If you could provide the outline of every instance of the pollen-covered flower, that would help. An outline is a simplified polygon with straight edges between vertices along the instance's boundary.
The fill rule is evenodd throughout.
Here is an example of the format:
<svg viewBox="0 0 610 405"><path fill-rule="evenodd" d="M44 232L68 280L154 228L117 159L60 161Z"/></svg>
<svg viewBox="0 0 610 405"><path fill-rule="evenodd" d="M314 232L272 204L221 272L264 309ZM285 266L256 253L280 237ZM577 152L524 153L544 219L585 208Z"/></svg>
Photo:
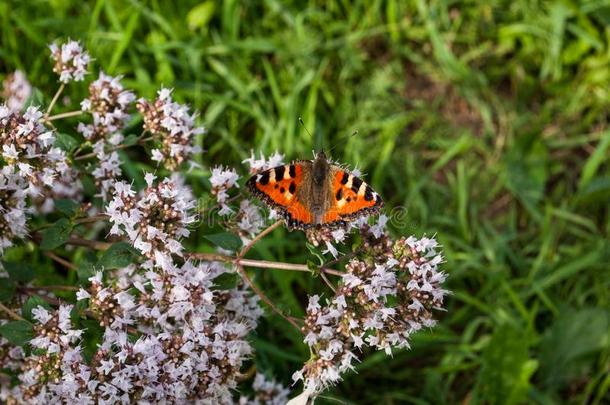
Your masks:
<svg viewBox="0 0 610 405"><path fill-rule="evenodd" d="M54 61L53 71L59 75L59 80L63 83L68 83L71 81L82 81L87 71L91 59L88 53L83 49L78 41L69 41L59 46L55 43L48 45L51 52L51 57Z"/></svg>
<svg viewBox="0 0 610 405"><path fill-rule="evenodd" d="M174 102L171 96L172 89L161 88L158 92L158 97L153 103L142 98L137 101L136 107L143 117L144 121L144 129L151 133L158 146L152 150L152 160L162 163L167 169L174 170L184 162L189 160L193 154L202 151L194 143L196 135L205 133L205 127L195 125L196 114L190 114L188 106Z"/></svg>
<svg viewBox="0 0 610 405"><path fill-rule="evenodd" d="M43 192L43 187L52 187L59 174L65 172L68 167L65 154L61 149L53 146L55 138L54 133L42 124L43 113L36 107L28 107L24 113L18 112L12 112L3 104L0 108L0 137L1 155L7 165L28 182L28 194L37 195Z"/></svg>
<svg viewBox="0 0 610 405"><path fill-rule="evenodd" d="M118 182L114 184L113 198L107 206L107 213L114 225L109 233L118 235L126 234L136 248L147 257L158 264L165 262L171 254L181 254L182 250L180 239L189 235L187 226L195 220L192 211L195 206L195 202L187 197L192 194L183 186L168 178L154 184L155 176L148 172L145 177L148 186L138 195L126 182Z"/></svg>
<svg viewBox="0 0 610 405"><path fill-rule="evenodd" d="M12 111L19 111L23 109L32 92L32 88L29 82L23 72L17 69L14 73L7 75L3 83L3 90L2 95L8 108Z"/></svg>
<svg viewBox="0 0 610 405"><path fill-rule="evenodd" d="M235 170L235 169L224 168L223 166L217 166L212 169L212 173L210 180L212 187L211 192L216 198L221 207L218 215L228 215L233 211L227 203L229 198L228 190L233 187L240 187L237 183L239 176Z"/></svg>
<svg viewBox="0 0 610 405"><path fill-rule="evenodd" d="M127 110L129 106L135 99L133 92L124 89L120 82L121 77L113 77L100 72L99 78L89 85L89 97L85 99L81 102L81 110L91 113L93 120L92 124L79 123L78 130L88 140L93 142L104 138L121 130L129 116Z"/></svg>

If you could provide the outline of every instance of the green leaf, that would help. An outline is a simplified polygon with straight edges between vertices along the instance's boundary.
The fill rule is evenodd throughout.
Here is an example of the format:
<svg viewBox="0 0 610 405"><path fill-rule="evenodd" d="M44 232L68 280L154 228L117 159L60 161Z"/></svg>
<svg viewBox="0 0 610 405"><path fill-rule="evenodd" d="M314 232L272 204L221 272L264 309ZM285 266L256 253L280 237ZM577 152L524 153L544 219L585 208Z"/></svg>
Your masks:
<svg viewBox="0 0 610 405"><path fill-rule="evenodd" d="M28 322L24 320L17 321L12 321L0 326L0 335L7 339L10 343L15 345L22 346L29 342L34 336L33 331L32 325Z"/></svg>
<svg viewBox="0 0 610 405"><path fill-rule="evenodd" d="M44 96L42 92L37 88L33 88L31 93L27 100L26 101L24 106L24 110L31 106L34 106L39 107L43 105L44 100Z"/></svg>
<svg viewBox="0 0 610 405"><path fill-rule="evenodd" d="M56 133L54 145L59 148L66 152L71 152L82 143L78 141L78 140L71 136L67 134L61 133Z"/></svg>
<svg viewBox="0 0 610 405"><path fill-rule="evenodd" d="M242 245L242 240L236 235L231 233L225 232L213 234L203 236L214 244L224 249L232 251L236 251L240 249Z"/></svg>
<svg viewBox="0 0 610 405"><path fill-rule="evenodd" d="M88 279L94 275L95 271L95 265L98 260L97 255L90 251L87 251L84 256L77 264L77 272L78 278L80 283L85 284L89 284Z"/></svg>
<svg viewBox="0 0 610 405"><path fill-rule="evenodd" d="M532 341L525 330L507 323L498 327L489 341L482 355L482 365L478 375L475 393L477 398L498 404L520 404L526 402L528 392L531 387L531 378L538 365L537 361L529 358L529 347Z"/></svg>
<svg viewBox="0 0 610 405"><path fill-rule="evenodd" d="M68 241L73 228L72 224L67 218L62 218L56 222L50 227L44 230L42 234L42 241L40 245L41 249L46 250L51 250L56 248L62 245Z"/></svg>
<svg viewBox="0 0 610 405"><path fill-rule="evenodd" d="M137 135L133 134L129 134L123 141L122 144L126 146L130 146L135 145L138 141L139 137Z"/></svg>
<svg viewBox="0 0 610 405"><path fill-rule="evenodd" d="M188 27L190 30L194 30L206 27L213 16L215 9L215 5L213 1L208 0L199 4L191 9L186 16Z"/></svg>
<svg viewBox="0 0 610 405"><path fill-rule="evenodd" d="M586 376L593 370L599 353L610 348L610 317L606 309L598 308L586 308L577 310L568 308L562 308L560 314L547 331L540 344L540 358L542 366L540 372L541 381L545 385L551 387L558 387L565 386L570 379Z"/></svg>
<svg viewBox="0 0 610 405"><path fill-rule="evenodd" d="M72 217L74 215L78 212L80 208L80 204L74 200L66 199L59 199L54 201L55 208L63 214L68 217Z"/></svg>
<svg viewBox="0 0 610 405"><path fill-rule="evenodd" d="M10 301L14 295L16 290L16 286L13 280L6 278L2 278L0 281L0 301L5 302Z"/></svg>
<svg viewBox="0 0 610 405"><path fill-rule="evenodd" d="M222 290L228 290L232 289L236 287L240 278L237 273L228 273L228 272L220 275L214 279L214 284L217 289Z"/></svg>
<svg viewBox="0 0 610 405"><path fill-rule="evenodd" d="M125 242L114 243L108 250L106 250L103 254L97 264L97 267L101 267L105 269L116 269L125 267L132 263L138 258L139 254L132 246Z"/></svg>
<svg viewBox="0 0 610 405"><path fill-rule="evenodd" d="M35 275L35 270L31 266L26 263L20 262L21 263L11 262L1 262L8 274L12 281L26 283L34 279Z"/></svg>
<svg viewBox="0 0 610 405"><path fill-rule="evenodd" d="M52 310L49 304L39 296L34 295L34 296L29 297L25 303L22 308L22 316L28 320L33 321L32 314L32 310L36 307L41 306L48 310Z"/></svg>

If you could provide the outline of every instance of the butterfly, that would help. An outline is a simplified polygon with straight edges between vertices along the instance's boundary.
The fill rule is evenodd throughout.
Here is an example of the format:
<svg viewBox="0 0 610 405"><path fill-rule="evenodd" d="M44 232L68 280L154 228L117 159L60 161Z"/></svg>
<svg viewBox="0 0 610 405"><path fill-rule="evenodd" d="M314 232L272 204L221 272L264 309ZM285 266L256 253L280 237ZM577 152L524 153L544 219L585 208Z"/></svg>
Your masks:
<svg viewBox="0 0 610 405"><path fill-rule="evenodd" d="M324 152L318 152L313 160L298 160L288 164L268 169L252 176L247 182L249 190L282 216L285 220L289 229L306 229L314 227L333 227L342 226L363 215L377 213L383 205L382 199L371 187L359 178L328 160Z"/></svg>

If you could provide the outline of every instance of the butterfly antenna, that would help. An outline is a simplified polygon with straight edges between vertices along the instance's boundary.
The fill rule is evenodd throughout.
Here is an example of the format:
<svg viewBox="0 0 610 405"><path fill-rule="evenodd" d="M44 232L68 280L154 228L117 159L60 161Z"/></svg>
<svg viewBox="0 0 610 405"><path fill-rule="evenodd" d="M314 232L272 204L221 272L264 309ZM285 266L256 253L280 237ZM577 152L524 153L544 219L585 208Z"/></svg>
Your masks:
<svg viewBox="0 0 610 405"><path fill-rule="evenodd" d="M338 144L341 141L346 137L344 136L336 140L336 141L331 147L329 150L329 152L333 152L332 151ZM359 131L358 130L354 130L354 132L349 136L350 138L355 136L358 135Z"/></svg>
<svg viewBox="0 0 610 405"><path fill-rule="evenodd" d="M302 118L300 117L298 117L299 122L303 127L305 131L306 131L309 136L313 138L312 134L310 132L305 125L305 124Z"/></svg>

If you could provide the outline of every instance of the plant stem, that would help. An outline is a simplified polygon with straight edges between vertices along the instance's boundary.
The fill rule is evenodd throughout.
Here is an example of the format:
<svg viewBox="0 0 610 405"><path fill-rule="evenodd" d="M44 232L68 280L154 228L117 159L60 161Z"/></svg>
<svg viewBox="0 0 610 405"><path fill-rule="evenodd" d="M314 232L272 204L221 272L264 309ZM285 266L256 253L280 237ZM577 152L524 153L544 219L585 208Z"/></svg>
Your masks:
<svg viewBox="0 0 610 405"><path fill-rule="evenodd" d="M25 319L0 302L0 310L4 311L6 313L12 318L15 320L23 320Z"/></svg>
<svg viewBox="0 0 610 405"><path fill-rule="evenodd" d="M91 158L96 157L96 153L95 152L91 152L84 155L76 156L74 158L75 161L88 159ZM130 146L133 146L133 144L129 145L123 144L115 146L109 149L109 153L110 152L126 148ZM141 145L151 140L153 140L153 137L147 137L149 138L144 138L140 140L136 143Z"/></svg>
<svg viewBox="0 0 610 405"><path fill-rule="evenodd" d="M76 270L77 266L65 259L59 256L52 252L45 252L44 254L48 257L64 266L65 267L72 270Z"/></svg>
<svg viewBox="0 0 610 405"><path fill-rule="evenodd" d="M236 269L242 278L250 287L265 303L271 307L271 309L283 318L300 331L302 330L297 323L290 317L286 315L265 295L254 283L249 277L244 269L242 265L236 265Z"/></svg>
<svg viewBox="0 0 610 405"><path fill-rule="evenodd" d="M238 256L239 258L243 258L246 254L255 244L282 224L283 220L281 220L277 221L268 227L260 233L251 241L246 245L243 247Z"/></svg>
<svg viewBox="0 0 610 405"><path fill-rule="evenodd" d="M50 116L45 120L49 121L52 121L60 119L72 117L77 116L83 114L83 112L79 110L75 111L72 111L58 114L51 116Z"/></svg>
<svg viewBox="0 0 610 405"><path fill-rule="evenodd" d="M97 250L107 250L112 244L110 243L91 240L84 239L75 237L71 237L66 243L71 245L78 246L88 247Z"/></svg>
<svg viewBox="0 0 610 405"><path fill-rule="evenodd" d="M26 291L31 292L40 291L38 290L49 291L67 291L74 292L79 290L79 287L75 286L61 285L46 285L44 286L38 286L22 287L19 289Z"/></svg>
<svg viewBox="0 0 610 405"><path fill-rule="evenodd" d="M246 267L263 268L294 271L309 272L312 270L307 265L269 261L263 260L241 259L238 257L213 253L206 253L194 252L187 255L191 258L207 261L215 261L235 264L236 265L241 265ZM328 274L338 276L342 276L344 273L340 271L323 267L320 270Z"/></svg>
<svg viewBox="0 0 610 405"><path fill-rule="evenodd" d="M59 97L63 91L65 87L65 83L62 83L55 94L50 104L49 105L45 114L45 121L49 121L49 115L57 101Z"/></svg>

